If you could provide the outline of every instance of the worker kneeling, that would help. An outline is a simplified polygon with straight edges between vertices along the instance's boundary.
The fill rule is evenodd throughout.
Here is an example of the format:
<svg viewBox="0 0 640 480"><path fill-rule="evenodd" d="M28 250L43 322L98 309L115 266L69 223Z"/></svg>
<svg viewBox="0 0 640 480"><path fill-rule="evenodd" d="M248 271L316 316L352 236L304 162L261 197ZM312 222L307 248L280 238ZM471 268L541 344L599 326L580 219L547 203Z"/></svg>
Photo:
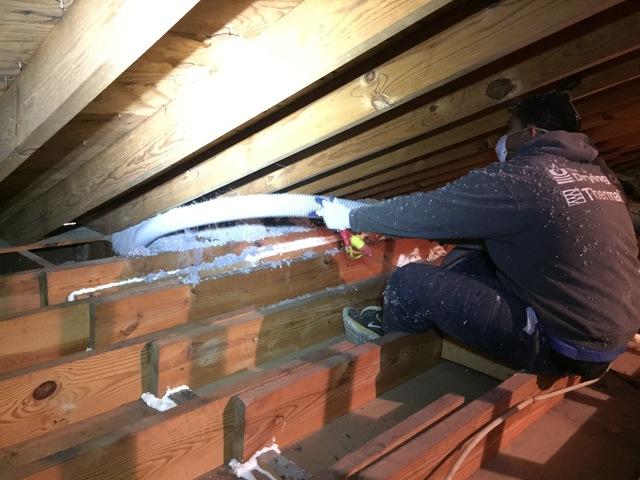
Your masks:
<svg viewBox="0 0 640 480"><path fill-rule="evenodd" d="M349 338L359 343L392 331L415 333L434 328L512 367L534 373L559 374L574 373L590 379L602 375L640 326L640 269L637 242L620 184L601 159L586 135L579 133L580 119L567 93L555 92L524 99L513 108L508 131L495 145L499 161L475 171L437 190L402 196L352 210L328 200L318 212L329 228L382 233L394 236L434 239L472 239L481 242L481 249L463 251L454 249L441 268L413 262L396 270L385 289L383 307L368 307L361 311L345 309L345 325Z"/></svg>

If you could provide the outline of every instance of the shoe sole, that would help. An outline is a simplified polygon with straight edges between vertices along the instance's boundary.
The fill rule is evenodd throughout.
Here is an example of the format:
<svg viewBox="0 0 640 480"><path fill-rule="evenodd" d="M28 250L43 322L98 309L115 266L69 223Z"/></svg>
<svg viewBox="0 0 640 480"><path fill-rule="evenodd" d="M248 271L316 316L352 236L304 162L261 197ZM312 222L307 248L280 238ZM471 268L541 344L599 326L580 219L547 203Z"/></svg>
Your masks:
<svg viewBox="0 0 640 480"><path fill-rule="evenodd" d="M361 325L351 316L352 309L348 307L343 309L343 323L347 339L351 342L357 345L369 342L380 337L380 335Z"/></svg>

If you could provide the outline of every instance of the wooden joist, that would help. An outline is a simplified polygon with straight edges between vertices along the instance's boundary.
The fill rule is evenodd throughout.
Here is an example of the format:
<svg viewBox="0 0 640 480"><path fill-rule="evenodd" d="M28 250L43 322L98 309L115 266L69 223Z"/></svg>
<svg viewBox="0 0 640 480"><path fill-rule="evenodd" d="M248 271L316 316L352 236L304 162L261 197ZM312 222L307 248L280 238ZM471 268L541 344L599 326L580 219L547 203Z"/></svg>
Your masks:
<svg viewBox="0 0 640 480"><path fill-rule="evenodd" d="M41 293L40 282L40 270L31 270L29 271L10 274L0 275L0 316L34 309L44 305Z"/></svg>
<svg viewBox="0 0 640 480"><path fill-rule="evenodd" d="M566 377L544 384L544 379L528 374L516 374L486 394L454 413L432 428L417 436L396 450L360 472L358 478L365 480L409 480L427 478L440 468L445 458L447 467L451 467L451 462L459 453L459 449L469 437L491 420L503 414L511 407L541 392L554 390L578 382L575 377ZM532 421L531 410L524 410L517 416L512 417L511 421L524 418ZM539 403L538 408L550 408L554 403L552 399L546 403ZM488 438L495 440L496 434L499 442L501 430L497 429ZM478 452L482 453L482 446L475 450L476 460L481 460L482 454L478 459ZM471 461L464 465L466 469L478 464ZM444 468L445 475L449 468Z"/></svg>
<svg viewBox="0 0 640 480"><path fill-rule="evenodd" d="M2 181L94 98L143 53L195 4L197 0L162 3L150 11L146 0L86 0L76 2L47 37L24 70L0 98L0 181ZM136 31L135 35L130 34L134 24Z"/></svg>
<svg viewBox="0 0 640 480"><path fill-rule="evenodd" d="M199 82L127 135L85 164L46 193L37 204L27 205L0 226L0 236L15 244L39 238L50 231L162 172L189 155L215 141L276 105L283 102L341 66L445 4L449 0L402 0L383 5L373 0L354 3L346 7L343 2L328 3L324 0L307 0L245 47L229 54L226 62L207 79ZM228 91L244 91L241 103ZM255 75L258 71L262 88L255 88ZM211 111L225 112L211 120ZM607 0L604 4L615 3L615 0ZM316 21L321 15L323 22Z"/></svg>
<svg viewBox="0 0 640 480"><path fill-rule="evenodd" d="M346 480L353 477L359 472L385 455L408 441L463 405L465 398L455 394L448 394L441 397L373 439L355 451L344 456L329 469L334 480Z"/></svg>
<svg viewBox="0 0 640 480"><path fill-rule="evenodd" d="M378 277L351 285L334 288L310 296L288 301L224 318L196 329L169 334L151 343L151 368L155 372L152 390L156 395L161 395L168 387L185 384L195 389L238 371L256 366L343 333L342 310L345 306L379 304L386 277Z"/></svg>
<svg viewBox="0 0 640 480"><path fill-rule="evenodd" d="M340 254L334 256L323 255L308 259L299 259L275 269L261 268L248 272L228 272L222 277L205 279L198 285L192 286L170 283L131 288L117 293L88 299L90 312L87 319L91 326L90 344L96 348L105 347L109 345L237 309L238 305L261 306L302 295L319 289L357 282L392 271L402 255L409 255L413 249L417 248L422 258L427 258L434 244L426 241L397 240L372 246L373 256L358 260L351 260ZM33 296L37 304L19 310L24 312L10 316L14 325L29 325L34 318L51 318L47 331L50 355L69 351L68 341L74 334L66 328L73 325L79 328L83 321L78 316L83 307L76 307L81 301L66 303L56 308L46 307L38 308L40 301L37 275L26 279L33 279ZM30 357L32 362L38 362L46 356L44 350ZM22 275L13 274L0 277L6 282L15 278L22 279ZM15 301L18 297L6 288L7 299ZM17 281L11 286L22 289L14 291L27 291ZM14 342L14 336L2 340L8 342Z"/></svg>
<svg viewBox="0 0 640 480"><path fill-rule="evenodd" d="M112 232L142 220L155 213L184 203L225 185L261 168L265 167L378 115L382 112L445 84L514 51L600 11L619 2L604 3L564 2L562 10L545 0L530 2L512 0L489 8L462 21L355 80L267 128L236 144L181 175L175 177L162 185L115 209L103 218L92 223L93 227L104 232ZM322 152L303 161L308 166L306 175L300 175L301 162L258 179L235 190L233 194L243 194L273 191L314 175L324 170L320 157L327 159L335 165L340 159L329 153ZM379 128L384 138L388 138L386 123ZM549 21L548 12L552 7L555 13L553 22ZM467 94L465 101L475 97ZM426 118L435 117L431 111Z"/></svg>
<svg viewBox="0 0 640 480"><path fill-rule="evenodd" d="M332 357L320 363L297 371L237 395L232 403L237 424L237 430L233 445L234 456L245 460L262 447L271 443L273 438L281 446L286 446L321 428L332 420L364 404L409 378L433 366L440 358L441 339L433 332L418 335L390 334Z"/></svg>
<svg viewBox="0 0 640 480"><path fill-rule="evenodd" d="M26 314L16 314L0 318L0 372L5 372L52 360L68 354L81 351L87 348L90 342L89 321L89 305L85 302L77 302L67 307L45 307Z"/></svg>
<svg viewBox="0 0 640 480"><path fill-rule="evenodd" d="M148 361L144 342L116 347L106 352L84 352L70 355L55 361L21 370L0 374L0 448L41 435L53 429L58 429L115 408L139 398L142 389L147 391L150 379L148 370L142 368Z"/></svg>
<svg viewBox="0 0 640 480"><path fill-rule="evenodd" d="M399 250L395 253L384 251L391 244L383 243L372 246L373 256L357 260L348 259L343 255L319 257L294 261L289 265L274 269L264 268L247 273L239 273L204 281L193 287L187 285L161 286L117 293L106 297L97 298L93 302L92 329L95 346L99 347L143 335L191 321L195 321L236 309L238 305L260 306L305 294L320 289L361 280L392 271L400 256L409 252L393 242ZM412 248L417 247L424 252L429 242L411 242Z"/></svg>
<svg viewBox="0 0 640 480"><path fill-rule="evenodd" d="M80 444L75 444L60 452L9 469L9 473L20 479L41 480L63 479L65 475L75 478L90 476L120 480L127 480L133 476L140 480L149 480L161 474L165 478L194 478L212 470L230 459L230 446L234 423L229 411L225 412L232 397L243 391L275 380L352 347L349 342L341 342L327 349L313 351L279 366L265 371L255 371L229 378L219 385L215 384L198 399L165 412L135 421L116 430L101 433Z"/></svg>
<svg viewBox="0 0 640 480"><path fill-rule="evenodd" d="M285 253L279 254L275 252L271 255L267 255L269 247L312 237L318 238L318 246L327 250L338 245L339 238L335 233L325 229L312 230L314 231L289 234L285 236L268 238L255 242L235 242L225 245L194 249L181 252L167 252L149 256L129 257L114 257L45 269L43 273L46 284L47 303L51 305L66 302L70 293L80 289L118 282L129 278L142 276L163 270L170 271L212 261L221 255L238 254L249 247L255 247L257 254L264 250L264 261L285 258ZM118 291L120 287L115 286L107 290L94 292L92 296L99 296L103 293L113 293ZM300 252L293 248L288 254L294 255Z"/></svg>

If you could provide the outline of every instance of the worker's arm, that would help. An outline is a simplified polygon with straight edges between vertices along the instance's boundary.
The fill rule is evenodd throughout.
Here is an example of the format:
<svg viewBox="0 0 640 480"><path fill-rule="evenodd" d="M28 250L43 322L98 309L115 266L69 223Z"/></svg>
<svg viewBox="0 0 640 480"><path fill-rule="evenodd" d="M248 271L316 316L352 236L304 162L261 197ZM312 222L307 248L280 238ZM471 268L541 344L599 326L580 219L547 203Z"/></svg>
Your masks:
<svg viewBox="0 0 640 480"><path fill-rule="evenodd" d="M464 177L437 190L398 197L351 211L349 217L350 227L354 230L380 233L394 236L419 237L431 239L444 239L467 238L484 239L516 232L522 228L524 220L512 191L511 180L496 168L490 168L474 171Z"/></svg>

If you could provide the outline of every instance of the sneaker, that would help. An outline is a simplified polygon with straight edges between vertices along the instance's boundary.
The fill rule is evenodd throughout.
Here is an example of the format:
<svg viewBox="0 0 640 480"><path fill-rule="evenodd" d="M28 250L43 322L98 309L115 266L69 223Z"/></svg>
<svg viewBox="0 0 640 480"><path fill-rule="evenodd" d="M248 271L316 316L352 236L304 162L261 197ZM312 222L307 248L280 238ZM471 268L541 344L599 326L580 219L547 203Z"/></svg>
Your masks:
<svg viewBox="0 0 640 480"><path fill-rule="evenodd" d="M355 344L362 344L374 340L382 335L382 308L378 306L369 306L360 311L353 308L347 307L343 309L343 322L347 339Z"/></svg>

